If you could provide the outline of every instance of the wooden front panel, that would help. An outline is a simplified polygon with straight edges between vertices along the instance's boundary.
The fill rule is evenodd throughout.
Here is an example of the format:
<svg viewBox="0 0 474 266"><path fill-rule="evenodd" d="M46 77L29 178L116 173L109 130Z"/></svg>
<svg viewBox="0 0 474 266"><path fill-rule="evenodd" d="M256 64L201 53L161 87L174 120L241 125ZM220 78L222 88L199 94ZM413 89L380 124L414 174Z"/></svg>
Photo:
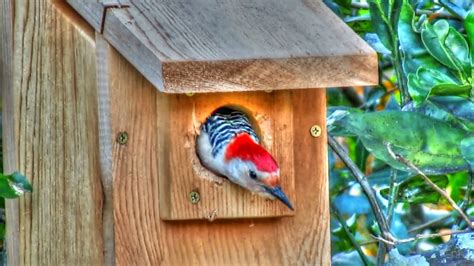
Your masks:
<svg viewBox="0 0 474 266"><path fill-rule="evenodd" d="M281 170L282 188L293 203L297 200L294 193L293 124L291 93L287 90L269 93L263 92L198 94L191 96L166 94L157 92L157 127L159 172L158 176L160 189L160 218L168 220L203 219L211 220L237 218L274 217L291 215L293 212L280 202L268 200L245 190L223 178L215 175L202 166L196 154L195 143L201 124L211 112L219 107L231 105L242 108L249 116L253 122L263 144L280 165ZM189 196L191 191L198 192L201 200L196 204L190 203Z"/></svg>
<svg viewBox="0 0 474 266"><path fill-rule="evenodd" d="M161 170L158 166L158 157L161 151L157 136L157 118L160 114L157 107L158 95L155 88L115 51L111 51L110 65L111 121L113 135L123 130L129 133L129 142L125 145L113 144L114 199L115 223L116 261L118 265L270 265L293 264L330 265L329 203L327 171L327 148L325 132L319 138L310 137L309 128L316 123L325 131L325 89L297 90L290 92L288 96L294 109L292 114L294 138L293 148L296 203L295 216L278 218L227 220L219 220L211 222L204 220L197 220L174 222L163 221L160 217L160 188L157 176Z"/></svg>

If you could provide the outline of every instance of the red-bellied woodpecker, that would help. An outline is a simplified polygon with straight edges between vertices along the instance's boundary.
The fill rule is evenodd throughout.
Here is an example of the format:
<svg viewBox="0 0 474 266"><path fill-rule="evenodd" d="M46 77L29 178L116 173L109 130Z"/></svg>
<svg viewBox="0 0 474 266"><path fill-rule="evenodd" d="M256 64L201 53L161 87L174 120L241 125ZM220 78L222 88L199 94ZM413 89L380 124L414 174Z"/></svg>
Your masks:
<svg viewBox="0 0 474 266"><path fill-rule="evenodd" d="M197 139L197 152L202 164L211 171L226 177L232 182L238 184L246 189L265 197L272 199L277 198L293 211L293 206L281 188L280 183L280 170L274 158L259 143L259 139L254 130L246 114L238 110L228 107L221 107L214 111L206 120L202 125L200 134Z"/></svg>

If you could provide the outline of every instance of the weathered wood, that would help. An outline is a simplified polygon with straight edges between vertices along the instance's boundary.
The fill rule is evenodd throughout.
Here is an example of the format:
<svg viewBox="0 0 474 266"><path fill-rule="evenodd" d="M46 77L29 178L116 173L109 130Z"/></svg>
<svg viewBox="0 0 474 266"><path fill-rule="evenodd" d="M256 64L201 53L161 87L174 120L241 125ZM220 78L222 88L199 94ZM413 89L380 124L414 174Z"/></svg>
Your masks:
<svg viewBox="0 0 474 266"><path fill-rule="evenodd" d="M294 213L280 202L267 200L251 193L211 173L201 165L196 154L195 143L201 123L218 107L230 105L242 108L252 119L263 144L274 157L281 167L282 187L289 198L293 202L297 201L294 191L293 142L293 104L290 91L276 91L271 93L263 92L229 93L197 94L191 97L181 94L173 94L157 93L158 122L157 137L158 148L160 199L160 217L167 220L210 219L254 218L261 217L275 217L292 215ZM201 195L199 203L193 205L188 198L191 191L197 191Z"/></svg>
<svg viewBox="0 0 474 266"><path fill-rule="evenodd" d="M25 1L17 0L15 4L13 30L14 44L13 85L7 89L12 103L8 117L15 120L14 129L7 132L7 140L12 140L15 149L9 150L5 155L6 160L18 158L16 169L22 172L31 180L34 192L19 199L18 218L16 226L20 229L17 236L14 232L7 232L10 238L17 238L19 242L19 261L13 261L14 264L31 265L99 265L103 263L101 226L102 222L102 193L100 179L98 143L96 80L94 36L93 30L83 22L69 6L57 1L53 4L47 0ZM7 209L7 217L16 214Z"/></svg>
<svg viewBox="0 0 474 266"><path fill-rule="evenodd" d="M76 10L81 10L80 14L81 14L97 32L100 32L102 28L104 9L103 5L99 2L90 0L88 1L74 0L65 0L70 5Z"/></svg>
<svg viewBox="0 0 474 266"><path fill-rule="evenodd" d="M17 159L18 140L17 136L18 130L18 114L15 113L15 109L18 104L18 98L15 94L12 86L13 74L13 22L14 2L12 1L4 0L0 2L0 24L1 22L0 34L1 38L0 43L0 77L2 104L2 113L3 155L3 165L5 173L10 173L18 169L18 157ZM6 200L5 204L6 212L6 227L8 234L6 235L7 251L9 265L20 265L19 218L19 205L18 200Z"/></svg>
<svg viewBox="0 0 474 266"><path fill-rule="evenodd" d="M130 1L129 7L108 9L105 18L104 37L157 88L166 92L199 92L265 90L364 85L376 84L378 80L377 57L373 50L319 0L273 0L243 1L199 0L193 1L180 0L176 1ZM84 5L75 5L76 10L89 20L92 25L96 25L95 20L90 18L91 9Z"/></svg>
<svg viewBox="0 0 474 266"><path fill-rule="evenodd" d="M160 189L157 174L162 170L158 165L159 148L157 136L157 117L161 115L157 104L160 93L123 58L115 52L111 57L110 84L112 134L125 131L130 136L126 145L113 144L113 158L116 259L117 265L276 265L289 264L330 265L330 249L327 165L327 149L325 133L318 138L310 137L309 128L316 123L325 131L325 90L321 89L291 91L291 98L293 106L294 156L295 186L297 198L295 216L269 219L221 220L212 222L204 221L169 222L160 219Z"/></svg>
<svg viewBox="0 0 474 266"><path fill-rule="evenodd" d="M96 53L97 85L98 106L99 136L99 147L101 178L104 196L102 222L104 254L104 265L115 265L114 234L113 190L112 159L112 140L110 121L110 98L108 77L109 75L109 65L108 52L110 48L108 44L101 34L96 33Z"/></svg>

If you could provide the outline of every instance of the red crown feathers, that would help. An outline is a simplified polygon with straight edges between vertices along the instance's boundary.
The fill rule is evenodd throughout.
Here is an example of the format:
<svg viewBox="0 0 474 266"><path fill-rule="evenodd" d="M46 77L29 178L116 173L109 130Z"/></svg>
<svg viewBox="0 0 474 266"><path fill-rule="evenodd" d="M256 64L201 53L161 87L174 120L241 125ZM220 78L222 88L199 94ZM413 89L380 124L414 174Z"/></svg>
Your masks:
<svg viewBox="0 0 474 266"><path fill-rule="evenodd" d="M276 162L269 152L266 151L262 146L258 144L251 138L249 134L245 133L241 133L235 137L235 138L229 145L226 152L225 157L226 160L230 160L236 158L238 158L244 161L252 161L258 170L264 172L272 173L278 170L279 168Z"/></svg>

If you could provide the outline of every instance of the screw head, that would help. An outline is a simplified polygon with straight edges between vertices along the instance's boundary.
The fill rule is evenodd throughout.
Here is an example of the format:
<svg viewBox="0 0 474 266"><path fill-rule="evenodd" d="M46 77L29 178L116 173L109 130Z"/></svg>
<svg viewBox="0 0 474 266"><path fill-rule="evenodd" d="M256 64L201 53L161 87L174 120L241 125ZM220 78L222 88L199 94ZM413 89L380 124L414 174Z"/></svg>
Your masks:
<svg viewBox="0 0 474 266"><path fill-rule="evenodd" d="M189 199L192 204L197 204L200 200L200 196L199 192L195 191L191 191L189 194Z"/></svg>
<svg viewBox="0 0 474 266"><path fill-rule="evenodd" d="M116 141L118 143L121 145L125 145L128 141L128 133L124 131L122 132L120 132L117 134Z"/></svg>
<svg viewBox="0 0 474 266"><path fill-rule="evenodd" d="M316 137L315 138L320 136L322 132L321 127L318 125L313 125L310 129L310 133L312 137Z"/></svg>

